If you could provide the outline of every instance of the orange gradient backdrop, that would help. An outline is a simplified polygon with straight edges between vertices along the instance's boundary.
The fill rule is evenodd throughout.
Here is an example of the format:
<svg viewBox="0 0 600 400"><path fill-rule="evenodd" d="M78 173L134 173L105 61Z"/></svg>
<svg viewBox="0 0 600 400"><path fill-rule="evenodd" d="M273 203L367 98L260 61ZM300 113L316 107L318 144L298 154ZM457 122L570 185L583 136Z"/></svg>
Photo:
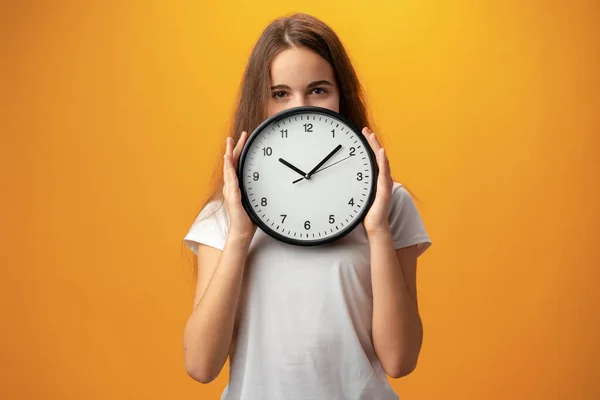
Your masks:
<svg viewBox="0 0 600 400"><path fill-rule="evenodd" d="M56 1L1 2L1 87L0 154L2 186L2 353L0 399L218 399L228 377L227 364L216 381L204 386L185 375L181 341L194 290L190 252L181 253L181 242L208 191L212 169L221 152L240 78L252 45L270 19L296 10L310 13L330 24L343 40L366 89L378 132L384 137L395 176L406 183L423 201L419 207L434 244L420 261L418 277L420 307L425 329L424 342L418 368L406 378L390 381L403 399L435 400L554 399L600 399L599 247L600 55L598 1L403 1L399 2L331 1L192 2Z"/></svg>

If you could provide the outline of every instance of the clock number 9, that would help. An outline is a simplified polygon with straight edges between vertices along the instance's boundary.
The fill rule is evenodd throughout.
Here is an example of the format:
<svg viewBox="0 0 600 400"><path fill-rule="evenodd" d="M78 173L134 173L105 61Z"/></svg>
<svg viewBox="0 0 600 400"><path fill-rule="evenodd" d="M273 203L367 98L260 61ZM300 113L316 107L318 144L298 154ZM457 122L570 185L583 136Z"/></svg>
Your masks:
<svg viewBox="0 0 600 400"><path fill-rule="evenodd" d="M267 206L267 200L264 196L261 200L261 205L263 206Z"/></svg>
<svg viewBox="0 0 600 400"><path fill-rule="evenodd" d="M304 227L306 230L310 230L311 226L310 225L310 221L306 221L304 225Z"/></svg>
<svg viewBox="0 0 600 400"><path fill-rule="evenodd" d="M358 181L362 181L363 177L362 173L360 172L358 172L357 175L357 179Z"/></svg>
<svg viewBox="0 0 600 400"><path fill-rule="evenodd" d="M263 151L263 155L270 156L272 155L272 148L270 147L264 147L262 149Z"/></svg>
<svg viewBox="0 0 600 400"><path fill-rule="evenodd" d="M253 175L253 179L254 181L258 181L259 179L259 174L258 172L254 172Z"/></svg>

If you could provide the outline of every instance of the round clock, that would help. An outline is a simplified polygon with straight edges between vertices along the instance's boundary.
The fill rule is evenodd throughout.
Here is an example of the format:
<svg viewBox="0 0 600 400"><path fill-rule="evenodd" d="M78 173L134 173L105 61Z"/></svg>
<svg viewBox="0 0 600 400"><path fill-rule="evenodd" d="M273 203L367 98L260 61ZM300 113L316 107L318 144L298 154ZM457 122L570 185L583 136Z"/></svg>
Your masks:
<svg viewBox="0 0 600 400"><path fill-rule="evenodd" d="M378 169L374 152L361 132L340 114L321 107L303 106L284 110L270 117L258 126L249 137L239 158L238 177L241 191L242 203L249 216L258 227L273 238L289 244L309 246L324 244L342 238L355 228L364 218L375 198Z"/></svg>

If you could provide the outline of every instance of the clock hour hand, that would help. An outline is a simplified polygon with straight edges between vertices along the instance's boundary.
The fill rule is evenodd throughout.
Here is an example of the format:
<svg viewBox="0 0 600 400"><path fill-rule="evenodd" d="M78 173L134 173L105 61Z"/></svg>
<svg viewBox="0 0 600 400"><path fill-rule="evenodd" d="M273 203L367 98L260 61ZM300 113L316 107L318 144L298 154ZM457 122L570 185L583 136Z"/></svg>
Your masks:
<svg viewBox="0 0 600 400"><path fill-rule="evenodd" d="M338 151L343 147L340 143L339 145L334 148L328 155L311 170L305 177L306 179L310 179L311 176L323 165Z"/></svg>
<svg viewBox="0 0 600 400"><path fill-rule="evenodd" d="M304 172L293 165L285 160L281 158L279 158L279 161L283 164L290 168L296 172L302 175L303 177L308 179L308 175Z"/></svg>

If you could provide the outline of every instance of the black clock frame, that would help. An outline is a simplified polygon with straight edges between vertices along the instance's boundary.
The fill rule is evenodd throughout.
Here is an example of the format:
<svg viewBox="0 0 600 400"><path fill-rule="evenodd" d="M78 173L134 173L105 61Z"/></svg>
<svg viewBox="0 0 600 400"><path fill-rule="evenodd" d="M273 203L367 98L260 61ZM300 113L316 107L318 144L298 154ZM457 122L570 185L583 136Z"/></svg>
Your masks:
<svg viewBox="0 0 600 400"><path fill-rule="evenodd" d="M282 242L299 246L314 246L321 245L341 239L355 229L364 219L372 205L376 195L378 175L379 171L375 155L368 141L357 127L341 114L325 108L314 106L298 106L281 111L269 117L258 126L249 137L240 155L237 174L241 195L241 203L251 220L264 232L270 236ZM292 115L300 114L303 113L317 113L326 115L339 120L348 126L358 137L363 144L366 150L368 159L374 174L371 184L372 189L362 209L354 220L342 230L329 237L325 238L310 240L302 240L287 237L272 229L262 221L252 208L246 191L242 173L246 156L254 141L262 132L265 128L274 122L281 120Z"/></svg>

